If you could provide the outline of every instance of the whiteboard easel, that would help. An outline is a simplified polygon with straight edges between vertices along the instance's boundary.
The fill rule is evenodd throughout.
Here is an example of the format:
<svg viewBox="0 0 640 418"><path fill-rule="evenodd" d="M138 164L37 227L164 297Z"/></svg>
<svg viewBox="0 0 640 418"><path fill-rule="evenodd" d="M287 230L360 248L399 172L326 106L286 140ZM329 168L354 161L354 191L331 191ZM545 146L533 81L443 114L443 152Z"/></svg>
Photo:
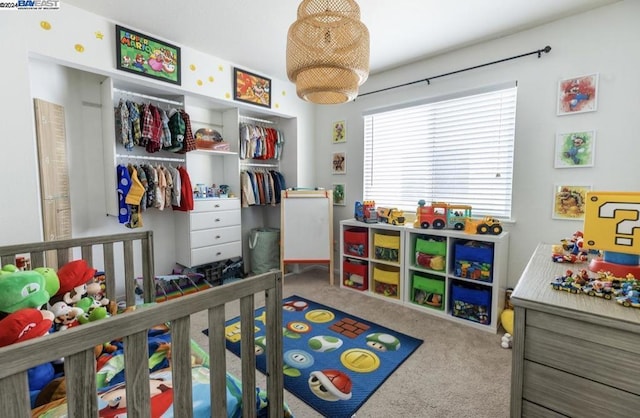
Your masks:
<svg viewBox="0 0 640 418"><path fill-rule="evenodd" d="M333 219L332 215L333 205L333 195L331 190L283 190L281 195L281 269L284 276L286 264L298 264L302 263L313 264L328 263L330 284L334 284L333 273Z"/></svg>

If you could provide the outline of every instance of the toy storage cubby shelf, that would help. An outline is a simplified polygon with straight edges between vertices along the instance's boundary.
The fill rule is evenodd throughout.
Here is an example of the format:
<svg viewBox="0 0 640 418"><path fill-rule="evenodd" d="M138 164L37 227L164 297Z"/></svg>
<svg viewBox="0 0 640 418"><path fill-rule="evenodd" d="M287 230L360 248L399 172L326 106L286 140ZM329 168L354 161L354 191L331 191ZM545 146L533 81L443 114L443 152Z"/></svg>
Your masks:
<svg viewBox="0 0 640 418"><path fill-rule="evenodd" d="M368 224L351 219L340 221L340 266L341 288L397 303L424 313L437 316L485 331L498 333L500 314L504 307L509 241L509 235L507 231L497 236L473 234L447 229L421 229L410 226L395 226L382 223ZM397 248L391 248L397 243Z"/></svg>

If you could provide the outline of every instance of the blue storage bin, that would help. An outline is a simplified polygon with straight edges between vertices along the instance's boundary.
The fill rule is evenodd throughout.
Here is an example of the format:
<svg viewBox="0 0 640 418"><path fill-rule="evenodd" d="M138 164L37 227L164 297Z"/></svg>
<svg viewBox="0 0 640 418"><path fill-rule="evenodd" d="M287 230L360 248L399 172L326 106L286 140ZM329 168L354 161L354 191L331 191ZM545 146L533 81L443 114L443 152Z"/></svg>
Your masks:
<svg viewBox="0 0 640 418"><path fill-rule="evenodd" d="M488 282L492 282L493 251L493 247L485 243L481 244L474 241L470 241L465 244L456 244L454 258L454 274L458 277Z"/></svg>
<svg viewBox="0 0 640 418"><path fill-rule="evenodd" d="M477 286L453 283L451 287L451 305L452 315L479 323L488 325L491 321L491 290Z"/></svg>

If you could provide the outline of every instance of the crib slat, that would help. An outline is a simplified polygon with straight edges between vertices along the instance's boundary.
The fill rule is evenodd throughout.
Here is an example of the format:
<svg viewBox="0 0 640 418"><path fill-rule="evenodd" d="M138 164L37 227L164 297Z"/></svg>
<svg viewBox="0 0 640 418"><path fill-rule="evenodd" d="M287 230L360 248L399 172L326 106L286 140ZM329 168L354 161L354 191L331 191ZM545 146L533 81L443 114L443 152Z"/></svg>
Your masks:
<svg viewBox="0 0 640 418"><path fill-rule="evenodd" d="M155 302L155 295L156 297L154 277L155 279L154 266L154 253L152 235L151 231L149 237L141 240L142 252L143 283L144 295L144 301L147 303Z"/></svg>
<svg viewBox="0 0 640 418"><path fill-rule="evenodd" d="M12 417L30 417L31 415L27 372L25 371L0 379L0 404L2 407L3 416Z"/></svg>
<svg viewBox="0 0 640 418"><path fill-rule="evenodd" d="M148 331L143 331L131 334L123 338L125 354L125 372L126 386L127 408L127 416L134 418L146 418L150 416L150 398L148 346L147 339Z"/></svg>
<svg viewBox="0 0 640 418"><path fill-rule="evenodd" d="M186 316L172 321L170 326L171 330L171 351L173 390L173 410L174 416L189 418L193 417L192 385L191 360L190 333L190 317Z"/></svg>
<svg viewBox="0 0 640 418"><path fill-rule="evenodd" d="M93 266L93 250L91 245L85 245L81 247L81 257L89 266Z"/></svg>
<svg viewBox="0 0 640 418"><path fill-rule="evenodd" d="M58 249L57 252L57 258L58 268L66 264L70 261L70 249Z"/></svg>
<svg viewBox="0 0 640 418"><path fill-rule="evenodd" d="M64 365L66 378L68 409L70 417L98 417L98 407L97 403L95 371L96 367L94 349L89 349L65 357Z"/></svg>
<svg viewBox="0 0 640 418"><path fill-rule="evenodd" d="M0 265L10 264L14 264L15 262L15 255L5 255L0 258Z"/></svg>
<svg viewBox="0 0 640 418"><path fill-rule="evenodd" d="M115 272L114 252L113 243L107 243L103 245L104 269L105 275L106 297L111 301L116 301L116 295Z"/></svg>
<svg viewBox="0 0 640 418"><path fill-rule="evenodd" d="M44 253L40 251L36 251L38 252L33 252L30 254L31 264L32 268L43 267L45 266L44 257Z"/></svg>
<svg viewBox="0 0 640 418"><path fill-rule="evenodd" d="M283 369L283 360L282 356L283 348L283 336L280 331L282 328L282 286L281 277L279 274L276 278L277 285L274 288L265 290L265 306L267 314L266 323L267 328L266 332L267 360L267 391L269 398L269 416L276 417L280 414L284 406L283 391L279 389L283 387L284 380L282 371Z"/></svg>
<svg viewBox="0 0 640 418"><path fill-rule="evenodd" d="M135 305L135 276L134 267L133 244L132 240L128 240L123 242L124 260L125 274L124 278L125 296L127 306L131 306Z"/></svg>
<svg viewBox="0 0 640 418"><path fill-rule="evenodd" d="M225 382L226 377L225 334L225 305L220 305L208 310L209 342L210 376L210 396L212 408L212 417L214 410L218 412L220 416L227 416L226 401L226 386L217 382Z"/></svg>
<svg viewBox="0 0 640 418"><path fill-rule="evenodd" d="M241 368L242 380L242 405L255 405L255 398L256 376L255 371L256 363L254 343L255 338L254 321L254 294L241 298L240 305L241 327L241 354L242 364ZM252 418L256 417L256 411L254 407L250 408L242 408L244 418Z"/></svg>

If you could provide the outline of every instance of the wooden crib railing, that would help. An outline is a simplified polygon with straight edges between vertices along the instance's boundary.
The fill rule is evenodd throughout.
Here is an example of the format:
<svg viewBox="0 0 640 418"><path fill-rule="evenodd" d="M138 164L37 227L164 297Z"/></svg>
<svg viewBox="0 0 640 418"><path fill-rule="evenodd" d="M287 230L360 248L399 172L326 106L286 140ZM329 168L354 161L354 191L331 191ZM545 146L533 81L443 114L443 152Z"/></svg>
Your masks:
<svg viewBox="0 0 640 418"><path fill-rule="evenodd" d="M283 417L283 399L282 318L281 314L282 284L281 272L275 271L252 277L151 306L140 307L135 310L38 338L0 348L0 417L31 417L27 372L29 368L64 357L69 417L98 417L94 346L119 338L123 338L125 360L127 411L129 417L150 417L150 399L147 343L147 331L155 325L170 322L172 345L172 373L174 396L174 415L180 417L193 416L190 343L190 315L203 311L208 311L211 402L212 416L226 418L225 305L236 300L240 302L241 341L254 341L254 321L255 295L264 291L267 323L267 353L268 370L278 372L267 374L267 388L270 417ZM29 254L33 265L43 265L43 252L53 250L57 252L59 265L66 263L70 248L81 247L82 258L92 265L92 252L99 247L104 250L105 272L108 279L114 269L114 244L122 242L127 301L134 301L134 243L140 246L143 268L145 300L151 300L155 294L153 282L153 232L142 232L0 247L0 259L3 263L12 262L17 254ZM243 417L256 417L255 403L256 381L254 344L243 344L241 349L242 365Z"/></svg>

